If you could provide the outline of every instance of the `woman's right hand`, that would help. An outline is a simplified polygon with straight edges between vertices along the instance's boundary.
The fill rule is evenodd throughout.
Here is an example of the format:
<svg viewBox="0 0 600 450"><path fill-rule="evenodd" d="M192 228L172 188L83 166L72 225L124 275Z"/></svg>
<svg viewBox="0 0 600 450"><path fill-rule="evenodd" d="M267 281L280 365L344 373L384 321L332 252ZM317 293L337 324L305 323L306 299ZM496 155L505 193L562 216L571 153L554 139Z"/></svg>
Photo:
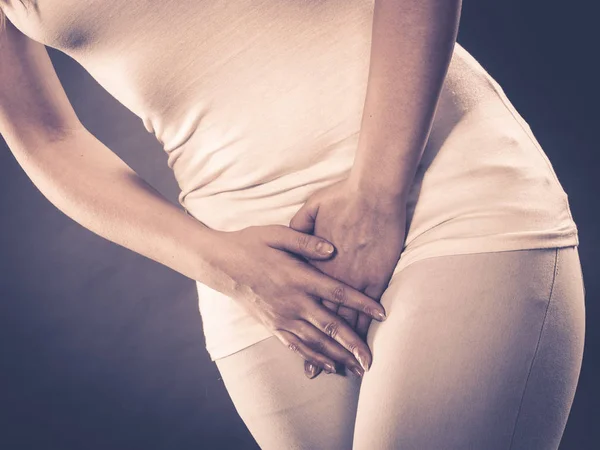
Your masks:
<svg viewBox="0 0 600 450"><path fill-rule="evenodd" d="M364 313L378 321L385 320L385 311L380 303L345 284L324 274L307 262L303 258L327 260L333 255L333 245L324 239L297 231L282 225L250 226L239 231L217 232L216 251L212 254L210 263L216 274L215 283L218 290L238 301L285 345L301 357L328 372L335 372L335 362L342 363L359 376L370 366L372 357L369 347L344 320L322 305L319 299L325 299Z"/></svg>

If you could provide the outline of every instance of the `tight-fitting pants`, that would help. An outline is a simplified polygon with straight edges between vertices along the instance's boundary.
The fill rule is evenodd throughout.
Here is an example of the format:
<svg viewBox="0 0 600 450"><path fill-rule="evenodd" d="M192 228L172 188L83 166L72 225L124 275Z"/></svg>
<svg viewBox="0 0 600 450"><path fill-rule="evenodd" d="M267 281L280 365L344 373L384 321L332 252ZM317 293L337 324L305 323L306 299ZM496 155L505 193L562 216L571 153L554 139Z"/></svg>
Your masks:
<svg viewBox="0 0 600 450"><path fill-rule="evenodd" d="M362 380L348 371L348 375L322 373L312 381L303 375L303 361L273 336L216 362L226 387L239 414L261 448L265 450L350 450L416 449L549 450L558 448L571 407L581 367L584 339L584 286L577 246L435 257L418 261L398 272L392 279L381 300L388 314L386 322L371 322L367 342L373 353L373 365Z"/></svg>

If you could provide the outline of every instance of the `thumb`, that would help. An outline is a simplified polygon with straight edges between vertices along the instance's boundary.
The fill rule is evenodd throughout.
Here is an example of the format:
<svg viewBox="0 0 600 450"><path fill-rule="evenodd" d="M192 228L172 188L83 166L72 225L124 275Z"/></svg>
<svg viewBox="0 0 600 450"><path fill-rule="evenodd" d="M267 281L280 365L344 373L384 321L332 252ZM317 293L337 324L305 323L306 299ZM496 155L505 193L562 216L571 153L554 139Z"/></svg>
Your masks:
<svg viewBox="0 0 600 450"><path fill-rule="evenodd" d="M318 210L318 205L307 201L303 205L296 213L290 221L290 227L294 230L312 234L314 231L315 223Z"/></svg>
<svg viewBox="0 0 600 450"><path fill-rule="evenodd" d="M335 247L328 241L313 235L297 231L289 227L283 226L272 226L267 242L271 247L283 250L300 255L309 259L323 260L331 258L335 251Z"/></svg>

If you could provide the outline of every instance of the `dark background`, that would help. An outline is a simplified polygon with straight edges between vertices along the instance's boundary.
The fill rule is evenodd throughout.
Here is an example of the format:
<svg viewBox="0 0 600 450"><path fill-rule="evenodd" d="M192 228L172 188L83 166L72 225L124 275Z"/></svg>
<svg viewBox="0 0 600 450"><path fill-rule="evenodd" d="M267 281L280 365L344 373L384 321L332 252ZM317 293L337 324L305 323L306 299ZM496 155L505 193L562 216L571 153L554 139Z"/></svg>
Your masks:
<svg viewBox="0 0 600 450"><path fill-rule="evenodd" d="M0 449L256 449L255 444L234 410L215 367L205 351L194 283L176 272L94 235L58 211L37 191L0 140ZM583 369L561 450L600 449L598 367L600 273L596 265L598 247L598 195L600 191L596 138L600 125L596 84L600 77L593 61L598 59L597 20L592 1L478 0L464 3L459 40L502 85L506 93L531 127L547 153L570 200L572 212L580 232L580 250L587 293L587 333ZM56 51L49 52L76 111L86 127L174 203L179 192L159 145L143 128L142 123L107 94L73 61Z"/></svg>

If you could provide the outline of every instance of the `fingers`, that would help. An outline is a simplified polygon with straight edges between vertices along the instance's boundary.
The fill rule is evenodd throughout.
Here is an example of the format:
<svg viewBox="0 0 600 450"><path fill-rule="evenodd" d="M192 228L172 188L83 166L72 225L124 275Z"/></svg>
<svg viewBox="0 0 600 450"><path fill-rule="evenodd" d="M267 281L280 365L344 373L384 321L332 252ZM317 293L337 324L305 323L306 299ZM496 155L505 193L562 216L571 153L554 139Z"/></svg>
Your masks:
<svg viewBox="0 0 600 450"><path fill-rule="evenodd" d="M275 225L271 227L272 232L268 238L267 243L271 247L285 250L300 255L309 259L323 260L328 259L334 254L335 248L331 243L324 239L292 229L285 226Z"/></svg>
<svg viewBox="0 0 600 450"><path fill-rule="evenodd" d="M362 376L363 371L352 355L337 343L333 344L338 347L326 348L327 339L312 326L307 326L312 329L297 328L294 333L312 348L326 355L335 361L341 362L358 375ZM372 319L363 313L359 313L351 309L340 306L338 309L338 304L328 301L322 301L323 305L331 311L346 320L351 327L356 330L357 334L366 342L367 333ZM314 379L321 373L322 369L305 360L304 369L305 375L310 379ZM342 348L342 354L338 351ZM324 340L319 343L319 339ZM316 331L316 335L312 332Z"/></svg>
<svg viewBox="0 0 600 450"><path fill-rule="evenodd" d="M315 366L309 362L305 360L305 375L310 379L316 378L322 370L321 368ZM338 304L326 300L321 302L326 308L337 314Z"/></svg>
<svg viewBox="0 0 600 450"><path fill-rule="evenodd" d="M332 339L338 342L343 347L353 355L365 371L367 371L371 363L372 358L370 350L366 344L343 319L324 308L312 308L309 313L304 315L304 320L313 325Z"/></svg>
<svg viewBox="0 0 600 450"><path fill-rule="evenodd" d="M299 321L294 324L293 333L312 349L321 354L348 367L348 369L359 376L363 376L364 370L352 354L337 342L329 336L325 335L311 324L303 321Z"/></svg>
<svg viewBox="0 0 600 450"><path fill-rule="evenodd" d="M381 304L373 299L345 284L320 272L315 271L316 282L311 287L309 293L326 301L326 300L366 314L380 322L386 319L385 310Z"/></svg>
<svg viewBox="0 0 600 450"><path fill-rule="evenodd" d="M368 330L372 319L368 316L362 313L358 313L357 321L355 329L356 329L358 335L364 340L366 340Z"/></svg>
<svg viewBox="0 0 600 450"><path fill-rule="evenodd" d="M327 300L322 301L322 303L326 308L343 318L353 328L355 328L359 313L351 309L339 305ZM341 354L335 354L323 352L336 361L343 363L360 376L362 370L357 363L353 356L349 352L345 351ZM307 361L305 361L305 375L310 379L314 379L321 373L322 369L314 365ZM308 336L295 333L300 337L310 346L318 351L322 344L315 342L314 338L309 340ZM370 323L370 318L361 313L360 314L368 319L368 323ZM339 346L339 344L333 344Z"/></svg>
<svg viewBox="0 0 600 450"><path fill-rule="evenodd" d="M285 345L291 350L310 363L331 373L335 373L335 363L329 358L319 353L311 348L301 340L298 336L291 332L284 330L277 330L276 335L284 345Z"/></svg>

